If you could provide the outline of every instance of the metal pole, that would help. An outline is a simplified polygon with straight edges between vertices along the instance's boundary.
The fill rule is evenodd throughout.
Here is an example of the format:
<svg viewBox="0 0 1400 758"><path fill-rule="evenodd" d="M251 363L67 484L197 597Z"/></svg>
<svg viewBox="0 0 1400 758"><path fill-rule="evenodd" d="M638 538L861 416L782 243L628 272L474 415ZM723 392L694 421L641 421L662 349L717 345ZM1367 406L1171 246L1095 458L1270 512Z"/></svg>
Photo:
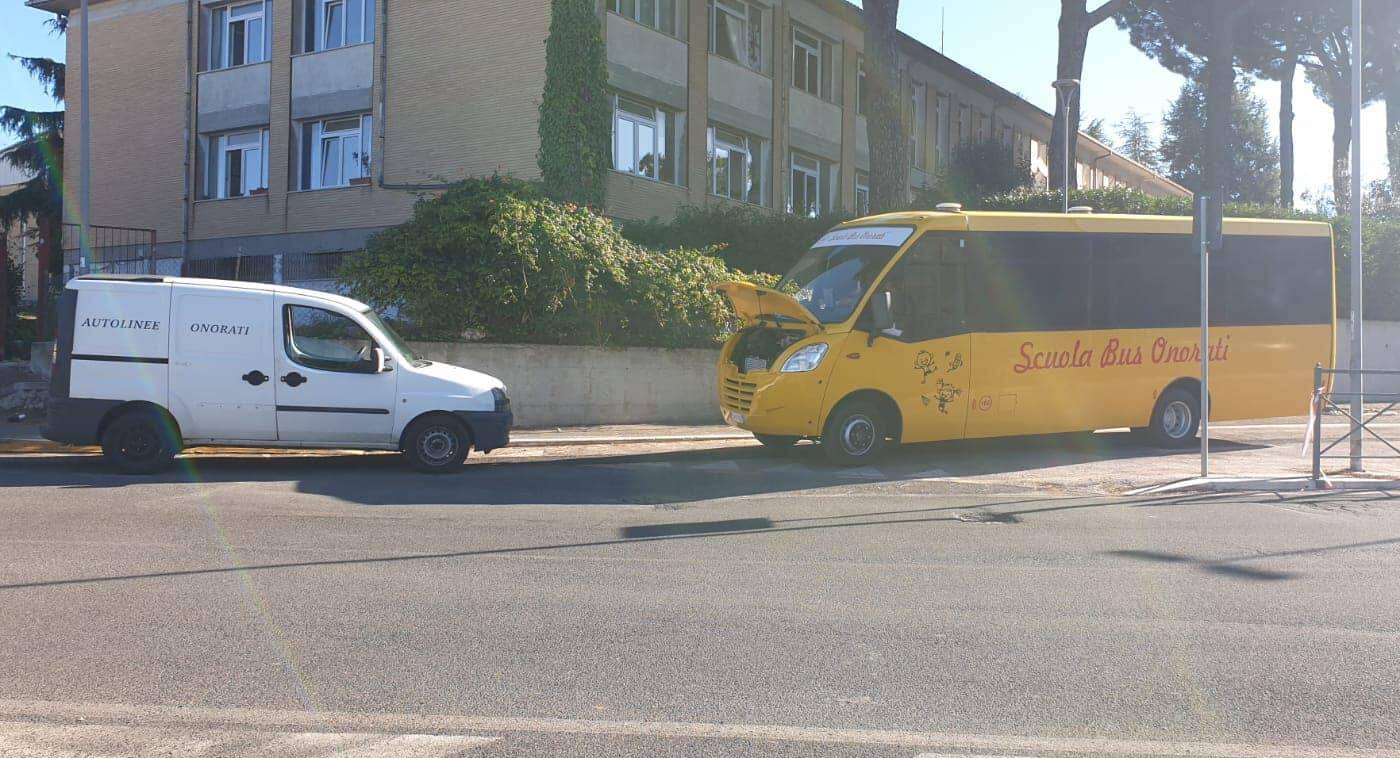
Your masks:
<svg viewBox="0 0 1400 758"><path fill-rule="evenodd" d="M1207 215L1210 211L1210 197L1200 194L1197 198L1197 215L1199 219L1200 271L1200 339L1201 361L1200 386L1200 443L1201 477L1206 479L1209 475L1209 271L1209 229L1211 225L1207 220Z"/></svg>
<svg viewBox="0 0 1400 758"><path fill-rule="evenodd" d="M1350 443L1350 470L1357 473L1363 470L1363 446L1360 420L1364 412L1363 347L1363 290L1362 273L1363 253L1362 210L1362 154L1360 132L1363 92L1362 17L1362 0L1352 0L1352 89L1351 120L1353 132L1351 160L1351 212L1352 234L1351 269L1350 356L1349 386L1353 395L1351 402L1352 428Z"/></svg>
<svg viewBox="0 0 1400 758"><path fill-rule="evenodd" d="M89 0L81 0L80 11L81 32L80 45L80 91L81 109L80 132L80 260L79 272L85 268L91 254L90 240L91 206L91 123L89 45L90 34L89 17Z"/></svg>
<svg viewBox="0 0 1400 758"><path fill-rule="evenodd" d="M1076 93L1079 86L1079 80L1071 79L1058 79L1053 84L1064 113L1062 129L1064 133L1063 152L1063 212L1068 214L1070 206L1070 176L1071 166L1070 151L1071 141L1070 117Z"/></svg>
<svg viewBox="0 0 1400 758"><path fill-rule="evenodd" d="M1320 363L1315 365L1314 380L1314 392L1312 412L1312 427L1313 459L1312 476L1315 484L1320 483L1322 479L1321 456L1321 425L1323 406L1322 396L1324 387L1323 380L1323 368Z"/></svg>

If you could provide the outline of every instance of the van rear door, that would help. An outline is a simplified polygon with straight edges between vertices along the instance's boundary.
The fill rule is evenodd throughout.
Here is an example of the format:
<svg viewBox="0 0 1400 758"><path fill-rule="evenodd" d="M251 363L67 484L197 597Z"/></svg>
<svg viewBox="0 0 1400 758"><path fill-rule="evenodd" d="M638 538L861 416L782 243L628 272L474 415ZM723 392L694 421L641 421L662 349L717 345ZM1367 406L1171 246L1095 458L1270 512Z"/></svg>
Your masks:
<svg viewBox="0 0 1400 758"><path fill-rule="evenodd" d="M273 349L275 342L274 298L271 292L207 285L179 284L174 286L171 307L174 328L171 340L170 389L171 409L181 425L184 438L192 440L269 441L277 439Z"/></svg>

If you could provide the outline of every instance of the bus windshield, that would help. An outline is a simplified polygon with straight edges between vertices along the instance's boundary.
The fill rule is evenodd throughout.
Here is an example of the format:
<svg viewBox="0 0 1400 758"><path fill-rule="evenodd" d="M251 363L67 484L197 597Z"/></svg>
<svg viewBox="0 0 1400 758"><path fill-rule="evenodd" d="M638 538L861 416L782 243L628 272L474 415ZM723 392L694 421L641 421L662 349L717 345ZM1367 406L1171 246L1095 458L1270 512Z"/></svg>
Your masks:
<svg viewBox="0 0 1400 758"><path fill-rule="evenodd" d="M847 320L875 279L898 250L896 245L856 245L820 246L811 248L781 281L776 289L790 294L823 324L838 323Z"/></svg>

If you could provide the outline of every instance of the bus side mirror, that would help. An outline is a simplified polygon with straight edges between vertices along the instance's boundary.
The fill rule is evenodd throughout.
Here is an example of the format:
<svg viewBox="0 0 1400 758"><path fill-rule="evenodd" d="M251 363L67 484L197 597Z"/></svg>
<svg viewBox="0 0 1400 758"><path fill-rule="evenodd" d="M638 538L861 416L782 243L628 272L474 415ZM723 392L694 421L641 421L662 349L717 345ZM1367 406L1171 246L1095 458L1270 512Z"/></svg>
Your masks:
<svg viewBox="0 0 1400 758"><path fill-rule="evenodd" d="M891 293L887 291L877 291L870 301L871 328L867 342L868 346L873 345L877 338L895 326L890 301Z"/></svg>

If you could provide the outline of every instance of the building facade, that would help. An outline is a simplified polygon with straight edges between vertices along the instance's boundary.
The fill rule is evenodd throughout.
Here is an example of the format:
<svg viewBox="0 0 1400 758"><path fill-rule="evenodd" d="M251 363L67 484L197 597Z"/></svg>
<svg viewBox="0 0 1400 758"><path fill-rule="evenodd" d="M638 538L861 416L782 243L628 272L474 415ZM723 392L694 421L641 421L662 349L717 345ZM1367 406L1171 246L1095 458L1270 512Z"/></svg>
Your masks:
<svg viewBox="0 0 1400 758"><path fill-rule="evenodd" d="M91 0L92 223L156 229L159 255L195 274L305 281L328 277L343 254L361 249L371 233L407 219L417 198L451 181L495 172L537 178L537 127L550 16L550 0ZM621 219L668 217L683 204L742 203L795 214L863 210L868 198L860 11L844 0L600 0L613 105L614 169L608 178L606 212ZM1045 181L1052 116L918 42L902 37L901 76L913 153L912 184L924 185L958 142L1001 139ZM1187 194L1185 189L1081 134L1080 186L1130 186L1155 195ZM69 26L69 77L77 82L80 21L74 13ZM78 0L29 0L35 6L59 13L73 10ZM65 171L77 177L77 150L68 150Z"/></svg>

